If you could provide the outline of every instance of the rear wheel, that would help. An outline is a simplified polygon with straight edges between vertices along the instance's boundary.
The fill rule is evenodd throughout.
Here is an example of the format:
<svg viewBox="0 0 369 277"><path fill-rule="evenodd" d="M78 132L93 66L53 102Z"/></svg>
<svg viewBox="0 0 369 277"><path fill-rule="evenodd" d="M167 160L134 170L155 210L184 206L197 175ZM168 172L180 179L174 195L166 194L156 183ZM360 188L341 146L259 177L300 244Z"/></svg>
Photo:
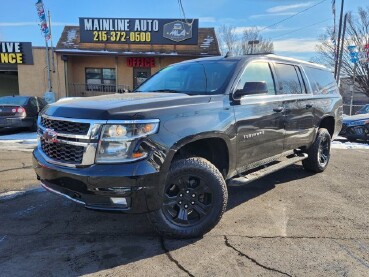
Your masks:
<svg viewBox="0 0 369 277"><path fill-rule="evenodd" d="M327 129L321 127L318 131L317 137L314 142L310 147L307 152L308 158L302 161L303 166L306 170L318 173L324 171L328 165L330 158L331 137Z"/></svg>
<svg viewBox="0 0 369 277"><path fill-rule="evenodd" d="M175 161L172 165L168 175L163 195L163 201L161 209L153 212L149 214L149 218L152 223L159 234L169 237L180 238L188 238L200 236L212 229L219 221L226 208L228 197L226 185L224 180L218 169L206 159L194 157Z"/></svg>

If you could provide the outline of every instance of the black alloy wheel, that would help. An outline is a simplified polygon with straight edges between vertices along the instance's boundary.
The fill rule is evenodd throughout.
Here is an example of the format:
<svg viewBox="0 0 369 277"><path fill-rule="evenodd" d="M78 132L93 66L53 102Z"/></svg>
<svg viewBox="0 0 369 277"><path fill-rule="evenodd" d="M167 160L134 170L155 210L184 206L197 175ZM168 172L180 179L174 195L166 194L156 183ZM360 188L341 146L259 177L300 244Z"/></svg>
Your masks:
<svg viewBox="0 0 369 277"><path fill-rule="evenodd" d="M318 173L323 172L327 168L330 158L331 136L327 129L323 128L320 128L313 144L309 148L307 152L308 158L302 161L303 166L306 170Z"/></svg>
<svg viewBox="0 0 369 277"><path fill-rule="evenodd" d="M321 167L325 167L328 163L330 156L330 140L326 137L328 136L323 136L320 141L318 155L318 159L321 166Z"/></svg>
<svg viewBox="0 0 369 277"><path fill-rule="evenodd" d="M206 159L198 157L188 158L174 161L168 173L166 183L163 189L163 201L160 209L147 214L149 219L158 233L163 236L175 238L191 238L201 236L212 229L218 223L226 209L228 198L228 194L226 184L222 175L216 167Z"/></svg>
<svg viewBox="0 0 369 277"><path fill-rule="evenodd" d="M168 220L180 226L191 226L196 224L209 214L213 206L213 190L207 185L205 180L200 176L191 173L189 174L183 174L180 176L173 176L172 180L169 181L165 189L164 197L164 201L162 209L164 214Z"/></svg>

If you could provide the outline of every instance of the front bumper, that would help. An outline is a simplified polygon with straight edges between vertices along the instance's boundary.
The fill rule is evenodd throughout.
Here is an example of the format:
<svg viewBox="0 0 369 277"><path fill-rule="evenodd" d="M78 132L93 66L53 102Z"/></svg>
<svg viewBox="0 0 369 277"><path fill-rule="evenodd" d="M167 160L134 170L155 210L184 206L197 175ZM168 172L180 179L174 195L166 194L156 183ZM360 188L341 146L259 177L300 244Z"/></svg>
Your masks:
<svg viewBox="0 0 369 277"><path fill-rule="evenodd" d="M144 213L159 209L162 202L162 192L166 175L158 171L158 168L148 160L143 160L135 163L119 164L97 164L85 167L65 167L47 162L44 157L37 147L33 153L33 165L38 178L41 180L42 186L50 191L63 196L80 204L84 204L86 208L102 210L122 211L129 213Z"/></svg>
<svg viewBox="0 0 369 277"><path fill-rule="evenodd" d="M369 141L369 124L363 125L352 126L348 126L345 124L344 124L341 132L340 133L341 136L345 137L350 140L360 140Z"/></svg>

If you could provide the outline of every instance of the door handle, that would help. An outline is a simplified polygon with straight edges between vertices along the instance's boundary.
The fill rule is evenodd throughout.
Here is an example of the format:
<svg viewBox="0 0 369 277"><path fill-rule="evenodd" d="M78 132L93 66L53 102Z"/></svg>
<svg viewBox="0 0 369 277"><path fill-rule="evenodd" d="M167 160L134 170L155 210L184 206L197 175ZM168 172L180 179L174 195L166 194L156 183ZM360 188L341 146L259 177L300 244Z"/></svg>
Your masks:
<svg viewBox="0 0 369 277"><path fill-rule="evenodd" d="M284 107L282 106L281 106L274 108L273 111L276 112L280 112L284 111Z"/></svg>
<svg viewBox="0 0 369 277"><path fill-rule="evenodd" d="M313 107L313 105L311 104L306 104L306 109L309 109Z"/></svg>

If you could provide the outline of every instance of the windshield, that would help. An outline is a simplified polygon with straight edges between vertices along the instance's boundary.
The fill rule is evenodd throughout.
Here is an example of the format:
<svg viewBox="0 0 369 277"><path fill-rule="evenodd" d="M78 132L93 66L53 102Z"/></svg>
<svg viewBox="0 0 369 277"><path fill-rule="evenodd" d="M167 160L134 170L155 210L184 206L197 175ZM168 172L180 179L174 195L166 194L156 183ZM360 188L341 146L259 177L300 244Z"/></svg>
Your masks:
<svg viewBox="0 0 369 277"><path fill-rule="evenodd" d="M222 94L235 68L237 61L225 60L203 61L171 65L163 69L149 79L139 87L136 90L136 92L163 92L184 93L192 95L213 94Z"/></svg>
<svg viewBox="0 0 369 277"><path fill-rule="evenodd" d="M26 97L16 97L8 96L6 97L0 97L0 105L18 105L20 106L25 104L28 98Z"/></svg>

